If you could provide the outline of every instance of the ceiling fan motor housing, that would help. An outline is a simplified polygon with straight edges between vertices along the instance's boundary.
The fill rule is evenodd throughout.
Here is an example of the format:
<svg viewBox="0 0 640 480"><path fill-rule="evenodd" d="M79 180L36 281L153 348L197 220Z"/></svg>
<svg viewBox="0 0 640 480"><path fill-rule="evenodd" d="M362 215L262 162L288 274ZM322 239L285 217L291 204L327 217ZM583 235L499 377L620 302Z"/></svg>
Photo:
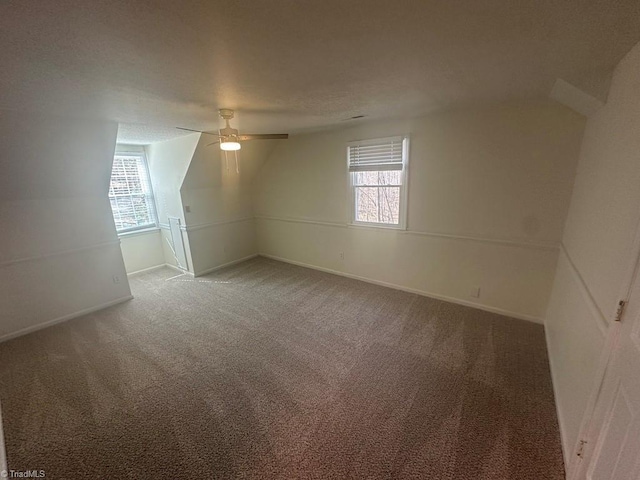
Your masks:
<svg viewBox="0 0 640 480"><path fill-rule="evenodd" d="M224 127L226 128L221 128L219 131L220 136L225 137L237 137L238 135L238 130L230 127Z"/></svg>
<svg viewBox="0 0 640 480"><path fill-rule="evenodd" d="M219 114L222 119L226 120L230 120L235 117L234 116L234 110L230 109L219 109Z"/></svg>
<svg viewBox="0 0 640 480"><path fill-rule="evenodd" d="M231 109L219 109L219 114L221 118L225 120L225 127L220 129L219 133L222 138L223 142L230 141L237 142L238 130L231 128L229 121L234 117L234 111Z"/></svg>

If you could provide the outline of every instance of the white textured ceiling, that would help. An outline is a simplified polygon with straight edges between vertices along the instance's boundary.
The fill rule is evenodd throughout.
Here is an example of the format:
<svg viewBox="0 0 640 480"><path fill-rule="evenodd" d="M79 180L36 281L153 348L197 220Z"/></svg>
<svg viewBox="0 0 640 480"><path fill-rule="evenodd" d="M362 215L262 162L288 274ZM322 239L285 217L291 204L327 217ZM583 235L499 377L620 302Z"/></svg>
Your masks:
<svg viewBox="0 0 640 480"><path fill-rule="evenodd" d="M547 97L557 77L579 86L595 72L609 71L640 38L640 2L611 0L348 0L268 0L186 2L171 0L62 0L37 2L6 0L0 3L0 109L39 110L112 119L119 122L210 129L218 128L217 107L236 108L238 125L246 132L289 132L334 125L360 113L370 118L417 115L438 109L506 99Z"/></svg>
<svg viewBox="0 0 640 480"><path fill-rule="evenodd" d="M163 126L143 124L120 123L118 128L117 143L132 145L146 145L167 140L190 134L193 132L183 131L171 126Z"/></svg>

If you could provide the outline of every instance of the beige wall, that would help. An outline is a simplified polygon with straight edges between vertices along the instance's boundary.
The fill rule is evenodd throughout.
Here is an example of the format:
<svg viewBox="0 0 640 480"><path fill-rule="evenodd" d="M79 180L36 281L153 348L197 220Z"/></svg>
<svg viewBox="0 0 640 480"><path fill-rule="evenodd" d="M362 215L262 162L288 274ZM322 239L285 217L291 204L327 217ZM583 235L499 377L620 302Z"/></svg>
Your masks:
<svg viewBox="0 0 640 480"><path fill-rule="evenodd" d="M556 104L545 102L514 104L445 113L414 119L374 123L334 131L295 136L279 145L272 153L256 178L254 197L260 253L376 281L538 321L544 317L557 257L556 245L560 238L568 205L584 122L582 117ZM411 136L409 179L408 232L346 226L350 209L346 168L346 145L348 141L407 133ZM478 286L482 289L480 298L471 298L471 291Z"/></svg>
<svg viewBox="0 0 640 480"><path fill-rule="evenodd" d="M186 229L190 245L195 274L199 275L219 267L257 254L257 245L251 198L251 183L257 171L276 142L270 141L245 142L238 154L238 166L232 151L226 158L217 145L208 146L212 141L210 136L203 135L198 144L181 187L180 193L184 207L189 206L190 212L186 213Z"/></svg>
<svg viewBox="0 0 640 480"><path fill-rule="evenodd" d="M0 116L0 221L5 226L0 239L0 339L36 329L48 323L75 316L83 312L130 298L130 292L107 194L117 131L115 123L12 113Z"/></svg>
<svg viewBox="0 0 640 480"><path fill-rule="evenodd" d="M198 276L219 267L257 254L257 247L251 197L253 178L267 155L277 142L246 142L239 153L237 170L234 157L229 156L228 163L217 146L208 146L213 141L211 136L194 134L150 145L146 148L160 222L166 228L169 216L180 218L183 226L182 234L186 249L189 271ZM161 243L166 263L177 265L167 241L171 237L169 231L163 227L161 234Z"/></svg>
<svg viewBox="0 0 640 480"><path fill-rule="evenodd" d="M638 76L640 70L640 44L621 61L614 74L607 104L587 122L570 206L563 238L564 248L556 275L546 323L547 334L565 455L571 459L589 396L595 386L598 359L602 352L606 330L615 312L615 306L627 277L632 245L640 217L640 95Z"/></svg>

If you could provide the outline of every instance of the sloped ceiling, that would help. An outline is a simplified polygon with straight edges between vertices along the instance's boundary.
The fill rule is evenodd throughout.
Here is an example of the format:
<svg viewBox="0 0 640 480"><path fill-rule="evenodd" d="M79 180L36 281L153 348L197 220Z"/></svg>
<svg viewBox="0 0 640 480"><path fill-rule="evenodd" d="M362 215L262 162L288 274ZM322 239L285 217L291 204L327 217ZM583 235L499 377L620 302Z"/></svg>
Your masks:
<svg viewBox="0 0 640 480"><path fill-rule="evenodd" d="M154 125L140 124L120 123L118 129L117 141L121 144L136 145L147 145L152 143L161 142L178 137L186 136L193 133L177 129L173 126Z"/></svg>
<svg viewBox="0 0 640 480"><path fill-rule="evenodd" d="M126 123L211 129L218 128L217 107L238 109L237 124L246 132L287 131L291 132L339 124L358 114L374 118L424 114L432 110L507 99L546 97L558 77L578 86L594 72L609 71L640 38L640 3L636 0L487 0L435 1L413 0L324 0L320 1L266 0L181 2L173 0L60 0L43 2L5 1L0 4L0 110L44 110L74 115L93 116Z"/></svg>
<svg viewBox="0 0 640 480"><path fill-rule="evenodd" d="M117 123L95 120L77 119L71 120L55 116L14 114L10 116L0 114L0 201L21 200L44 198L79 197L100 196L106 199L116 138ZM58 221L53 217L48 222Z"/></svg>

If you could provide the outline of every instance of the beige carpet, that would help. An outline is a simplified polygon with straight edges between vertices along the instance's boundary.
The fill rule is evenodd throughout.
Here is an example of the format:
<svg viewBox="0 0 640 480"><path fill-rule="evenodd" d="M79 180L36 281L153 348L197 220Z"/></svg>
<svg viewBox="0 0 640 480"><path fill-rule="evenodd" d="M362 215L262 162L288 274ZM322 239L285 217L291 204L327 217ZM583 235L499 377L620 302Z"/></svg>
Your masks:
<svg viewBox="0 0 640 480"><path fill-rule="evenodd" d="M135 300L0 345L0 385L9 467L16 470L44 469L48 479L99 479L354 478L505 479L564 479L558 430L542 326L265 259L258 258L196 280L167 269L133 278L131 282Z"/></svg>

